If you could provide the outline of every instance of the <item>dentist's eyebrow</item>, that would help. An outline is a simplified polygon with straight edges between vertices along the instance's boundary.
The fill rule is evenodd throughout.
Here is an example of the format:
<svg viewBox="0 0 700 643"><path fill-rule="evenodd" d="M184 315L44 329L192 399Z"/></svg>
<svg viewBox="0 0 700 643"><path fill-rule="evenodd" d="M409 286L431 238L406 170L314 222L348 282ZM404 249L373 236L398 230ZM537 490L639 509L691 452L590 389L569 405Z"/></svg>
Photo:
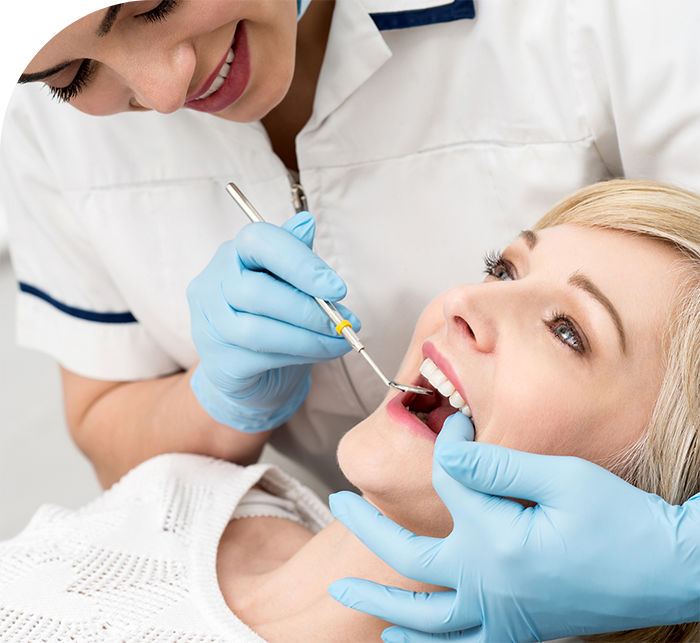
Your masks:
<svg viewBox="0 0 700 643"><path fill-rule="evenodd" d="M125 3L118 3L120 4L113 5L108 8L96 32L96 35L101 38L109 34L119 14Z"/></svg>
<svg viewBox="0 0 700 643"><path fill-rule="evenodd" d="M620 316L612 303L587 277L577 271L569 277L568 283L573 286L580 288L600 303L609 312L617 330L623 355L626 351L626 340L624 330Z"/></svg>
<svg viewBox="0 0 700 643"><path fill-rule="evenodd" d="M524 239L530 250L533 250L537 244L539 240L538 235L534 231L530 230L522 230L519 235L519 237Z"/></svg>
<svg viewBox="0 0 700 643"><path fill-rule="evenodd" d="M65 69L76 62L72 60L63 62L45 71L21 75L18 80L18 84L24 84L39 81L54 75Z"/></svg>
<svg viewBox="0 0 700 643"><path fill-rule="evenodd" d="M65 61L49 69L44 71L21 75L18 80L18 84L26 84L43 80L60 72L76 62L74 59L69 61ZM120 3L107 8L105 13L95 33L99 39L109 34L119 14L125 3Z"/></svg>

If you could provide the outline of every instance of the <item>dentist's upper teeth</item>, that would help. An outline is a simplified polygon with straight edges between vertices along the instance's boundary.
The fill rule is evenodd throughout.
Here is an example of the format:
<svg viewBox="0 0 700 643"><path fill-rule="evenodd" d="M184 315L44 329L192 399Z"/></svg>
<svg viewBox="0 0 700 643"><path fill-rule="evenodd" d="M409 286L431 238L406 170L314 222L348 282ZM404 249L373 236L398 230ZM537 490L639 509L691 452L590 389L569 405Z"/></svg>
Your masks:
<svg viewBox="0 0 700 643"><path fill-rule="evenodd" d="M209 88L204 94L195 100L201 100L207 98L222 86L231 68L231 64L234 59L234 54L233 49L230 49L225 62L221 69L219 70L218 75Z"/></svg>
<svg viewBox="0 0 700 643"><path fill-rule="evenodd" d="M444 396L449 398L449 402L454 408L458 409L468 417L472 417L471 411L465 401L455 387L430 358L426 358L420 368L420 372L439 393Z"/></svg>

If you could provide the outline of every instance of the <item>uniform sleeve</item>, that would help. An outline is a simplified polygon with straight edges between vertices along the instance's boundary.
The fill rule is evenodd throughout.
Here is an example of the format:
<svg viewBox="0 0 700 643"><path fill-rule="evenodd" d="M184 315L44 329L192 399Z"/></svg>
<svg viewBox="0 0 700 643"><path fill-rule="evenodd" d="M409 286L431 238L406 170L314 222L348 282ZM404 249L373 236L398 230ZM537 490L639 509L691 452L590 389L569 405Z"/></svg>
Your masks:
<svg viewBox="0 0 700 643"><path fill-rule="evenodd" d="M48 353L66 369L86 377L117 381L149 378L177 371L179 367L135 318L79 223L67 193L69 187L61 185L51 161L50 147L62 140L52 137L52 131L58 135L61 125L61 111L73 108L55 104L35 86L16 89L5 117L0 148L0 196L8 218L11 259L18 283L17 316L17 341L22 346ZM55 109L50 125L41 120L41 109ZM38 110L32 104L43 100L49 105Z"/></svg>
<svg viewBox="0 0 700 643"><path fill-rule="evenodd" d="M693 0L677 0L672 3L659 3L652 0L570 0L568 4L568 41L572 71L586 116L601 155L613 175L636 179L657 180L700 192L700 47L700 4Z"/></svg>

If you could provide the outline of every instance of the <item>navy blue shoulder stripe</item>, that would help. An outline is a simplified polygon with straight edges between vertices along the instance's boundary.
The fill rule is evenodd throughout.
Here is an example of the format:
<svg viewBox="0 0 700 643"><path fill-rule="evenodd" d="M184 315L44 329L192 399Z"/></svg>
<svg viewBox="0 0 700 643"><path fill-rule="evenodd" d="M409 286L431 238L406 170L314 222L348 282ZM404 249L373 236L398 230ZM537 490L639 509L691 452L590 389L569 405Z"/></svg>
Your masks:
<svg viewBox="0 0 700 643"><path fill-rule="evenodd" d="M46 293L39 289L23 282L19 282L19 287L21 291L35 296L45 301L61 311L71 316L89 321L104 323L120 324L127 323L136 323L137 319L130 312L118 313L100 313L77 308L66 305L56 300Z"/></svg>
<svg viewBox="0 0 700 643"><path fill-rule="evenodd" d="M443 5L421 9L382 13L371 13L371 17L380 31L400 29L454 21L462 19L475 19L475 8L473 0L453 0L453 2Z"/></svg>

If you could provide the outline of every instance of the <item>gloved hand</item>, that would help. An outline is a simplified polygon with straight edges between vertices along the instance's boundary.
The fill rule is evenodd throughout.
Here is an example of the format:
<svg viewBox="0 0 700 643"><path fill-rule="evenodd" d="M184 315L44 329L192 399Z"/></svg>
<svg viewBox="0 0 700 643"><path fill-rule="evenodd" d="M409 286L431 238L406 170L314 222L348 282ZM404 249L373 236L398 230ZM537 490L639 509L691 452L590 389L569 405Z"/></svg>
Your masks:
<svg viewBox="0 0 700 643"><path fill-rule="evenodd" d="M308 212L301 212L280 227L267 223L248 224L233 240L222 244L209 264L188 286L187 295L191 318L192 336L201 360L191 379L191 386L200 404L216 420L243 432L257 432L277 427L291 417L306 397L310 384L311 363L338 358L351 348L311 296L315 296L335 302L346 295L346 286L339 276L311 250L316 222ZM359 330L359 320L343 306L337 305L338 310Z"/></svg>
<svg viewBox="0 0 700 643"><path fill-rule="evenodd" d="M700 494L678 507L633 487L597 465L576 458L533 455L487 444L467 442L471 426L459 412L448 419L435 444L433 484L453 516L454 529L446 539L419 537L390 521L359 497L347 491L331 496L332 513L374 552L406 577L455 589L443 592L416 594L357 579L343 579L330 586L330 594L343 604L400 625L383 631L384 642L436 643L442 641L517 643L562 637L700 620ZM539 505L528 508L498 496L533 500Z"/></svg>

